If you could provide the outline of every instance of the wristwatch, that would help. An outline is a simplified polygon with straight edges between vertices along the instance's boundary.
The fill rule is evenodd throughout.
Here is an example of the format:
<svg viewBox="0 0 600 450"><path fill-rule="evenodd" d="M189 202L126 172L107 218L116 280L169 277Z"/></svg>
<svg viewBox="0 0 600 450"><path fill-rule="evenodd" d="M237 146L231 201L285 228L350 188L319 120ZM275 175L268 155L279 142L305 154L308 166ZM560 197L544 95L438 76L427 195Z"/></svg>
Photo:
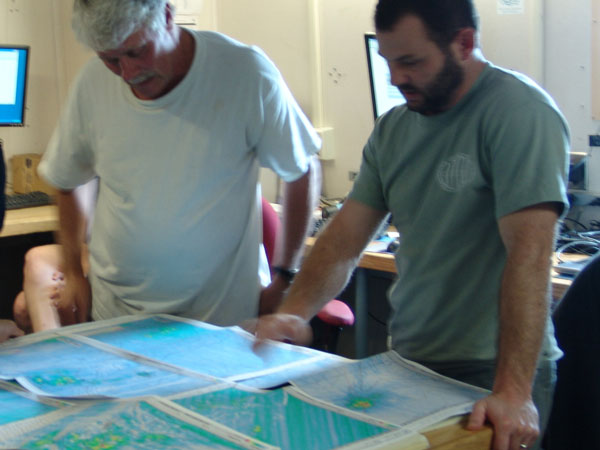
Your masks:
<svg viewBox="0 0 600 450"><path fill-rule="evenodd" d="M299 269L288 269L278 266L273 266L271 270L283 278L289 283L291 283L299 271Z"/></svg>

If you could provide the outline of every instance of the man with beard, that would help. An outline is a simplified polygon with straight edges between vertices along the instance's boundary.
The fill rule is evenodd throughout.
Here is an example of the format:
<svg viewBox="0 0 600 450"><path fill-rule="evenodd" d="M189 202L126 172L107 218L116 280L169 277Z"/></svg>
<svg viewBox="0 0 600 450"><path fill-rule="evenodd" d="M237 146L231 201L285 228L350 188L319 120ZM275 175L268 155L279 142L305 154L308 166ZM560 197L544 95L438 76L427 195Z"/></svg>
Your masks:
<svg viewBox="0 0 600 450"><path fill-rule="evenodd" d="M304 343L310 339L309 319L345 285L361 254L388 211L400 233L400 246L395 255L398 277L389 292L391 310L388 326L395 352L450 377L492 390L490 395L475 404L467 427L478 430L486 419L494 426L494 450L533 448L547 419L553 390L556 359L560 357L548 311L550 264L557 220L568 208L565 183L569 137L567 124L551 98L526 76L499 68L485 60L478 46L477 15L471 0L380 0L376 8L375 22L380 54L388 61L392 82L406 98L406 105L396 107L379 119L364 149L361 170L347 201L319 238L277 313L259 319L256 331L258 342L266 338Z"/></svg>

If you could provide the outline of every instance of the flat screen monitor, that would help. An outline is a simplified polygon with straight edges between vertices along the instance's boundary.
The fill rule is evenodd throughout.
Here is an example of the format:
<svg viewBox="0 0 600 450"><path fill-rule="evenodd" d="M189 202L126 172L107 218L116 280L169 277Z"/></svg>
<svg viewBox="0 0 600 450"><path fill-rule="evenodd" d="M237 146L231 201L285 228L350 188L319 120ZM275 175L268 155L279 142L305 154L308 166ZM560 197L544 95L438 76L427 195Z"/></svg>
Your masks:
<svg viewBox="0 0 600 450"><path fill-rule="evenodd" d="M365 41L372 99L373 110L375 119L395 106L400 105L405 103L405 99L397 88L391 84L391 78L387 62L378 52L378 45L376 37L374 33L365 33Z"/></svg>
<svg viewBox="0 0 600 450"><path fill-rule="evenodd" d="M0 44L0 126L24 126L24 121L25 111L27 79L29 56L29 46L9 46Z"/></svg>

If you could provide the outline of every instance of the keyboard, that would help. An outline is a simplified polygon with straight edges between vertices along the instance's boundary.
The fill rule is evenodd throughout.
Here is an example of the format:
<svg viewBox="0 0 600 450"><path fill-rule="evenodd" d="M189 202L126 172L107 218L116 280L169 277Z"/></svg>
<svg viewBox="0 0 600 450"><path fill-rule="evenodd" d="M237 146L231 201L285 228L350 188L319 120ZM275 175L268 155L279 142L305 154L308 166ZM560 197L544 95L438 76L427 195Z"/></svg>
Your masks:
<svg viewBox="0 0 600 450"><path fill-rule="evenodd" d="M18 209L31 207L48 205L52 203L51 197L47 194L38 190L33 192L20 194L12 194L6 195L5 200L5 206L6 210Z"/></svg>
<svg viewBox="0 0 600 450"><path fill-rule="evenodd" d="M312 231L311 229L310 236L316 236L326 224L328 219L318 219L314 221Z"/></svg>

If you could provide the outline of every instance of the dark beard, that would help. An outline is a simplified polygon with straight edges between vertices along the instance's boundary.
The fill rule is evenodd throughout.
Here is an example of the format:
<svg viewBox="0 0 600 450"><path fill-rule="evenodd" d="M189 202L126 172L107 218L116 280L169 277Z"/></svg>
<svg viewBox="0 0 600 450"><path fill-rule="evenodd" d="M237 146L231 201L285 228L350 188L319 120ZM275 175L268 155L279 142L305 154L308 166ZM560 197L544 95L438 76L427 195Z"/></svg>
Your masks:
<svg viewBox="0 0 600 450"><path fill-rule="evenodd" d="M433 81L423 88L417 91L421 93L423 100L421 104L411 106L407 105L409 109L424 115L432 115L440 113L448 109L448 105L452 96L456 90L464 80L464 71L455 61L447 51L445 58L444 65ZM400 85L399 89L415 90L414 86L410 85Z"/></svg>

